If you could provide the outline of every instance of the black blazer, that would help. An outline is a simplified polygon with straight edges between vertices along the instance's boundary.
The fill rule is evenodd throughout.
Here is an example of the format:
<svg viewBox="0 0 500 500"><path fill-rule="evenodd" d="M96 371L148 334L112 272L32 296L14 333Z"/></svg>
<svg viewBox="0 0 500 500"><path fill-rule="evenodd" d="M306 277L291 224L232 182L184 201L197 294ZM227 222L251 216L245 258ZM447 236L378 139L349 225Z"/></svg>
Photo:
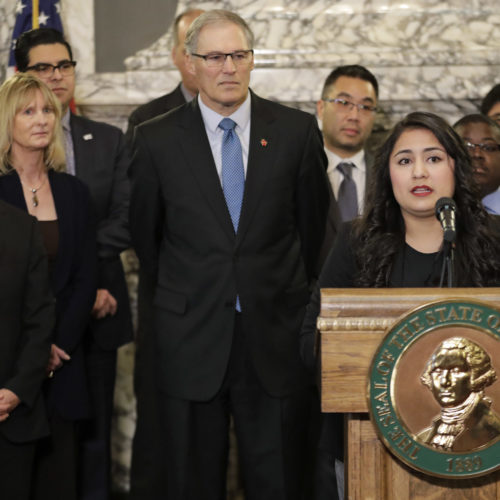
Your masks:
<svg viewBox="0 0 500 500"><path fill-rule="evenodd" d="M0 387L10 389L20 398L21 403L0 426L0 432L8 439L14 442L28 442L45 436L49 433L44 403L40 389L43 381L46 377L46 367L49 356L55 318L54 300L50 291L47 262L41 236L36 225L36 219L0 200L0 255Z"/></svg>
<svg viewBox="0 0 500 500"><path fill-rule="evenodd" d="M98 274L98 288L108 289L117 300L118 304L117 314L99 320L91 319L91 332L96 343L103 349L112 350L130 341L133 335L130 305L123 267L119 254L130 246L130 237L128 223L129 193L129 183L127 174L130 158L123 134L118 128L104 123L96 122L80 116L71 115L70 123L74 150L76 175L80 179L89 187L91 202L97 225Z"/></svg>
<svg viewBox="0 0 500 500"><path fill-rule="evenodd" d="M192 102L136 127L135 152L130 171L132 180L131 219L132 238L143 270L157 281L154 318L160 360L157 364L160 388L172 396L193 400L208 400L218 391L225 373L232 341L235 311L235 297L239 295L242 308L242 324L249 342L248 348L263 386L272 396L283 397L310 382L299 358L298 335L316 270L318 252L323 238L328 202L326 162L321 135L313 116L260 98L252 94L250 143L244 197L238 231L235 235L197 101Z"/></svg>
<svg viewBox="0 0 500 500"><path fill-rule="evenodd" d="M71 360L64 363L63 367L55 372L54 377L45 382L49 412L56 412L66 419L79 419L89 415L89 405L83 353L83 340L96 294L96 254L95 229L91 216L88 190L82 182L70 175L50 170L49 179L58 219L59 233L59 245L56 260L51 273L51 284L53 293L56 299L56 323L53 342L64 350L71 356ZM18 174L13 170L0 178L0 198L26 212L27 208Z"/></svg>
<svg viewBox="0 0 500 500"><path fill-rule="evenodd" d="M140 124L161 114L167 113L169 111L186 103L186 101L181 89L181 84L179 84L172 92L155 99L140 106L132 112L129 117L127 130L125 136L128 143L131 144L135 127Z"/></svg>

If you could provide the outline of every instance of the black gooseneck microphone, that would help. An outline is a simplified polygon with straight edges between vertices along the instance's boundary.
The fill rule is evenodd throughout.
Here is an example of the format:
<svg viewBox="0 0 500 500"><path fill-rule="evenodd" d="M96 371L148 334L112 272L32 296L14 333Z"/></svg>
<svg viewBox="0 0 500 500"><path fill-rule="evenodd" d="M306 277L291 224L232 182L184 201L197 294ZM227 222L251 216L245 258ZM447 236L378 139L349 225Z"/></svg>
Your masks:
<svg viewBox="0 0 500 500"><path fill-rule="evenodd" d="M450 243L454 243L456 239L456 223L455 221L456 205L453 199L446 197L442 197L436 202L435 209L435 213L437 218L440 222L442 226L444 234L444 240Z"/></svg>
<svg viewBox="0 0 500 500"><path fill-rule="evenodd" d="M437 218L440 222L443 229L443 263L440 282L440 286L441 288L444 284L445 271L447 275L447 286L451 287L455 286L453 263L454 259L454 245L456 238L456 222L455 217L456 209L456 205L453 199L446 197L442 197L436 202L435 209L435 213Z"/></svg>

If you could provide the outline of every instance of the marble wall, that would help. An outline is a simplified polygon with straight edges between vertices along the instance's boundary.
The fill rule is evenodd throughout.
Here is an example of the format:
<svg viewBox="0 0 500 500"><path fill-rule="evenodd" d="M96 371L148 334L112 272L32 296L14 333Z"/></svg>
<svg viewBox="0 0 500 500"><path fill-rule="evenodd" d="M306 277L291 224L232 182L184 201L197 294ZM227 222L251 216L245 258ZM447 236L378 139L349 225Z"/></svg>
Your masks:
<svg viewBox="0 0 500 500"><path fill-rule="evenodd" d="M336 0L223 0L216 2L179 1L178 11L195 4L209 9L214 6L235 10L248 20L256 35L256 67L252 76L252 87L258 94L312 111L325 77L331 69L340 64L360 63L372 70L380 81L381 110L377 127L387 128L394 119L413 109L426 109L439 112L452 121L471 110L497 79L500 61L500 11L496 0L450 0L439 2L432 0ZM78 60L77 102L85 114L124 126L126 117L132 108L173 88L179 79L170 59L171 33L167 33L149 47L128 58L125 62L127 70L122 73L94 73L94 40L92 28L93 1L63 0L63 21ZM7 22L0 24L0 78L5 74L6 56L16 0L1 0L0 14Z"/></svg>
<svg viewBox="0 0 500 500"><path fill-rule="evenodd" d="M223 0L215 2L193 2L180 0L178 12L190 6L226 8L240 13L249 23L256 35L255 68L252 75L252 88L260 95L313 112L324 78L335 67L342 64L360 63L371 69L380 81L380 108L375 129L380 133L409 111L419 109L437 112L452 122L464 114L475 110L479 100L500 77L500 11L497 0L322 0ZM126 59L126 71L119 73L94 73L94 60L93 7L93 1L62 0L64 26L78 61L76 101L83 114L125 128L127 115L139 104L173 89L178 81L178 75L170 60L171 32L167 33L147 48ZM119 375L117 383L114 450L115 488L127 490L127 472L130 455L130 442L134 427L134 402L131 388L133 355L133 346L126 346L120 353ZM0 79L5 79L8 51L17 0L0 0ZM123 256L127 264L131 289L135 288L135 260L131 254Z"/></svg>

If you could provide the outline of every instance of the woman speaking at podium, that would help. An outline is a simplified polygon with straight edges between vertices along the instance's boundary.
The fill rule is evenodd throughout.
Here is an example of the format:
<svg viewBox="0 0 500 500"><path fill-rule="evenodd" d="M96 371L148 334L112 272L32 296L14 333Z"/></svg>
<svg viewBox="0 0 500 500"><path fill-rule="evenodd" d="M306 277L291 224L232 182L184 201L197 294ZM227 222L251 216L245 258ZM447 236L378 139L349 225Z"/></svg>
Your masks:
<svg viewBox="0 0 500 500"><path fill-rule="evenodd" d="M315 341L316 320L320 310L320 288L333 288L436 287L445 284L462 287L497 286L500 282L500 235L498 219L486 213L481 203L478 189L473 178L473 168L467 150L461 139L443 119L431 113L413 112L397 123L377 154L373 169L372 182L368 189L364 214L353 222L344 224L323 267L317 286L307 310L301 335L301 354L306 365L314 371L316 363ZM342 431L334 426L338 421L329 417L324 419L320 443L320 449L330 448L331 455L340 458ZM440 219L436 216L437 203Z"/></svg>

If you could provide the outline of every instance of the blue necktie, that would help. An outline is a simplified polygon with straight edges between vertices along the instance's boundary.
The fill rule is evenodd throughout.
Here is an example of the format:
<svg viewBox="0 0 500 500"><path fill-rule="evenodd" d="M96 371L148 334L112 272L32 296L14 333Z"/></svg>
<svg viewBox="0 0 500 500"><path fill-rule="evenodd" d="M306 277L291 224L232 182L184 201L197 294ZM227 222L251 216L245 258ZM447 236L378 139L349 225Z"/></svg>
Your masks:
<svg viewBox="0 0 500 500"><path fill-rule="evenodd" d="M222 142L222 185L224 194L235 232L237 232L242 204L244 189L245 178L241 144L235 130L236 123L229 118L225 118L219 123L219 127L224 130L224 134Z"/></svg>
<svg viewBox="0 0 500 500"><path fill-rule="evenodd" d="M235 232L237 233L243 197L245 178L241 144L235 130L236 123L229 118L225 118L219 123L219 127L224 130L224 134L222 142L222 184L224 194ZM236 310L241 313L241 307L238 295L236 298Z"/></svg>

